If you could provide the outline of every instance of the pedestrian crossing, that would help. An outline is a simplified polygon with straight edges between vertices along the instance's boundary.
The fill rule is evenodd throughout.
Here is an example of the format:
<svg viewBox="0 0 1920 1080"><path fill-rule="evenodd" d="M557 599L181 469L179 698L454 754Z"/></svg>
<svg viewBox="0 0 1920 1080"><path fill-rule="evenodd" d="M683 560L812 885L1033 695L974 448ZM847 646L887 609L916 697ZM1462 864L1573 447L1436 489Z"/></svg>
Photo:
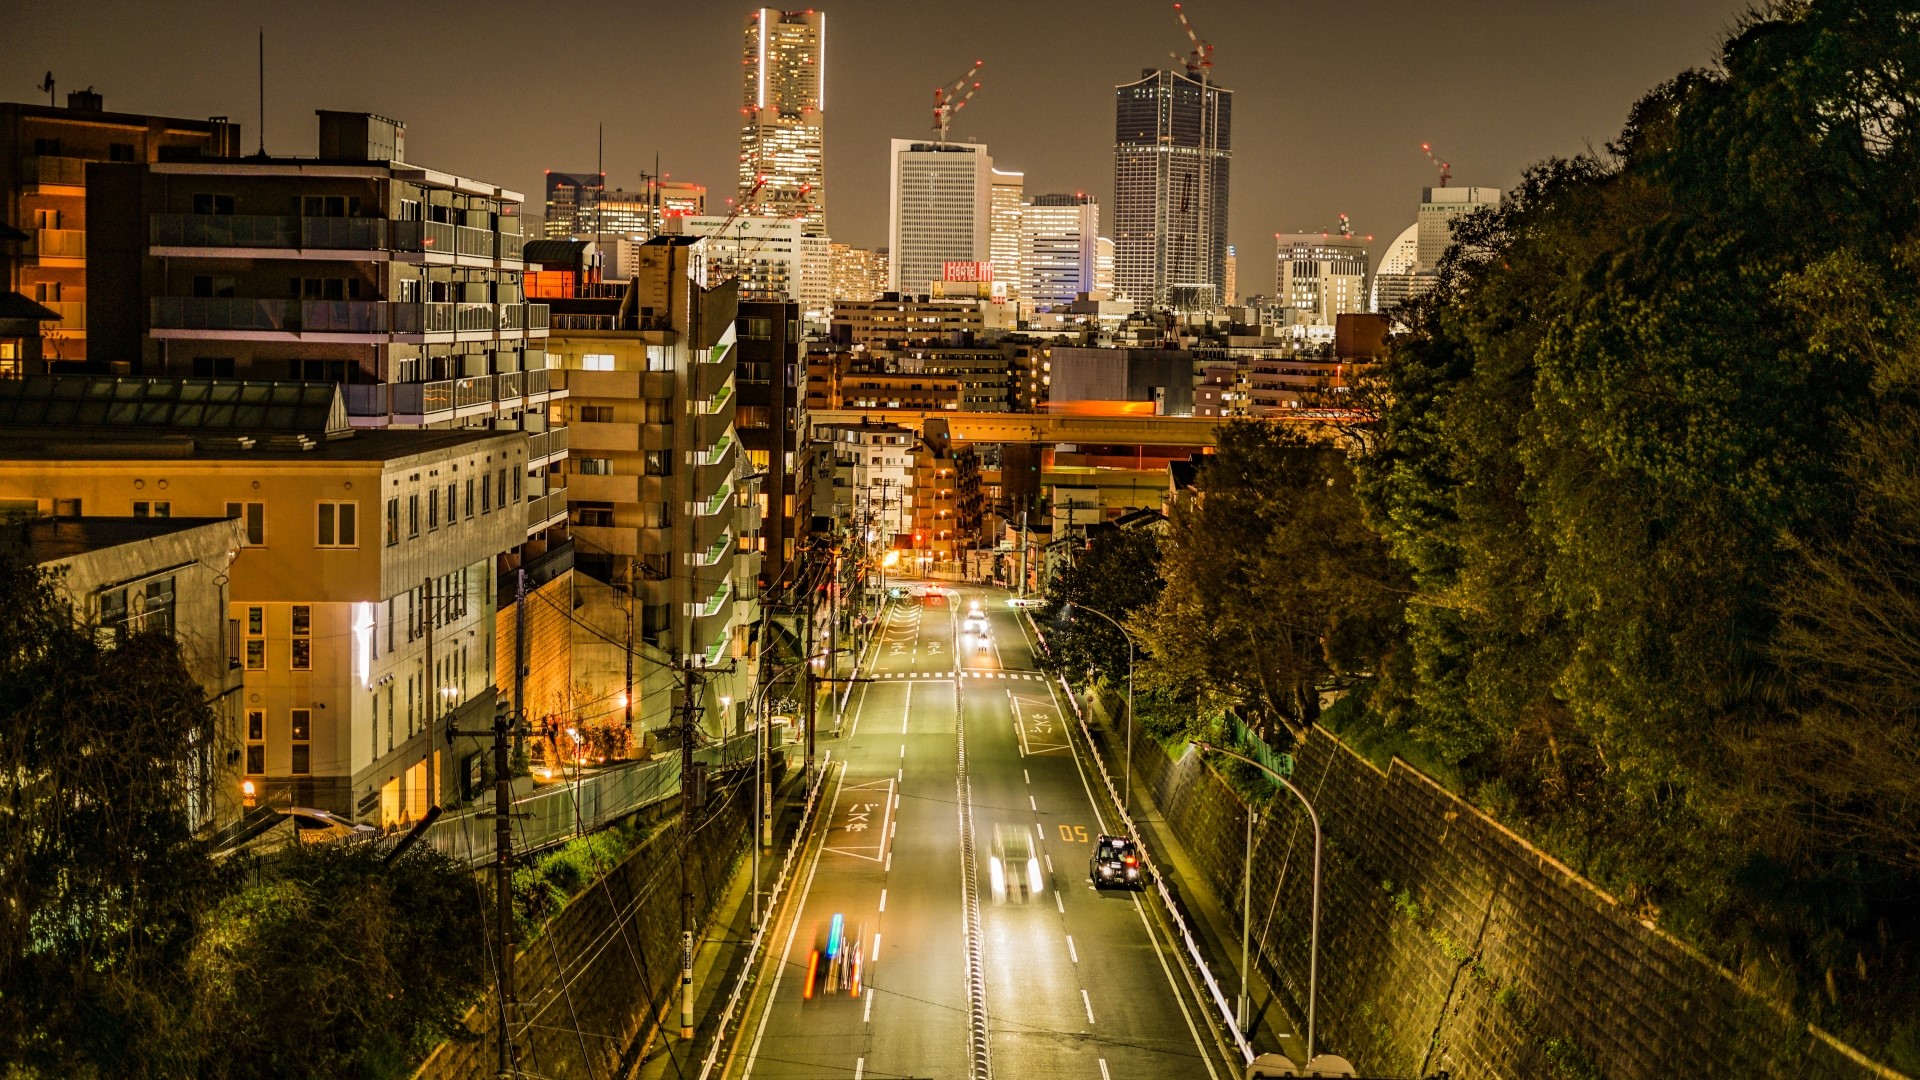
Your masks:
<svg viewBox="0 0 1920 1080"><path fill-rule="evenodd" d="M958 673L961 678L1037 681L1047 681L1043 673L999 670L969 669ZM955 672L949 669L944 671L914 672L873 672L869 677L874 680L909 680L950 679L955 677Z"/></svg>

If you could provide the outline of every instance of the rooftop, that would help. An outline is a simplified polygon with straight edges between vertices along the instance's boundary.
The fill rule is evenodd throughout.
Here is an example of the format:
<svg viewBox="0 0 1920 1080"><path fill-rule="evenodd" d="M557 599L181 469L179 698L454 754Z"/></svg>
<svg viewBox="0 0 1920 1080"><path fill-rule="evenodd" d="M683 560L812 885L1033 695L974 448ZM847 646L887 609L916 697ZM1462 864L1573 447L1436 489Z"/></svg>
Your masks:
<svg viewBox="0 0 1920 1080"><path fill-rule="evenodd" d="M86 517L82 518L34 518L0 528L0 536L23 547L34 564L42 564L94 551L143 541L213 525L227 524L234 519L201 518Z"/></svg>

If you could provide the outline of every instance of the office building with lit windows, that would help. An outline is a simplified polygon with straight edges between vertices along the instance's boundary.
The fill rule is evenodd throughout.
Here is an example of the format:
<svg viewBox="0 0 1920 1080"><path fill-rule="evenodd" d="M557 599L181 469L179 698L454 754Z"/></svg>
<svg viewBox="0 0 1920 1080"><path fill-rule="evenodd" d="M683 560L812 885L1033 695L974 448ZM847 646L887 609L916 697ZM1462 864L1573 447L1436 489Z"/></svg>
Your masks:
<svg viewBox="0 0 1920 1080"><path fill-rule="evenodd" d="M1023 282L1022 220L1025 208L1024 191L1024 173L1004 171L996 168L991 170L990 223L989 255L993 265L993 281L1005 284L1005 300L1015 303L1022 298Z"/></svg>
<svg viewBox="0 0 1920 1080"><path fill-rule="evenodd" d="M991 213L993 163L984 145L894 139L891 144L889 292L918 295L944 279L946 262L990 263L993 228Z"/></svg>
<svg viewBox="0 0 1920 1080"><path fill-rule="evenodd" d="M706 213L706 188L701 185L672 181L650 182L642 190L605 189L604 178L595 173L564 173L549 171L545 174L546 190L542 236L552 240L572 237L617 236L643 240L663 232L663 221Z"/></svg>
<svg viewBox="0 0 1920 1080"><path fill-rule="evenodd" d="M757 216L800 216L808 233L825 237L824 144L824 94L826 14L815 10L795 11L761 8L747 14L744 33L742 121L738 187L742 213Z"/></svg>
<svg viewBox="0 0 1920 1080"><path fill-rule="evenodd" d="M1052 308L1074 303L1081 295L1095 290L1098 255L1099 206L1093 197L1083 194L1044 194L1034 196L1024 208L1021 229L1022 300L1036 308Z"/></svg>
<svg viewBox="0 0 1920 1080"><path fill-rule="evenodd" d="M1143 307L1209 310L1222 301L1227 246L1232 92L1189 73L1146 69L1139 80L1116 86L1114 231L1117 291Z"/></svg>
<svg viewBox="0 0 1920 1080"><path fill-rule="evenodd" d="M1276 299L1290 324L1323 329L1330 336L1338 315L1367 312L1371 299L1368 278L1369 252L1365 241L1358 237L1323 234L1282 234L1276 234Z"/></svg>

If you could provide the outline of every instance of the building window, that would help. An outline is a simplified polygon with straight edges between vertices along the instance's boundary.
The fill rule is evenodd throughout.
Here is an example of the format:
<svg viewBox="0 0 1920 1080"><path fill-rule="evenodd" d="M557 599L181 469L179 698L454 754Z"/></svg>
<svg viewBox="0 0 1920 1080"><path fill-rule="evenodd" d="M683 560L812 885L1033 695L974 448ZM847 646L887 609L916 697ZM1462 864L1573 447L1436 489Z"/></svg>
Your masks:
<svg viewBox="0 0 1920 1080"><path fill-rule="evenodd" d="M446 488L446 511L447 523L450 527L457 523L457 497L458 491L457 482L450 482Z"/></svg>
<svg viewBox="0 0 1920 1080"><path fill-rule="evenodd" d="M646 475L653 476L671 476L672 452L661 450L650 450L645 452L644 466Z"/></svg>
<svg viewBox="0 0 1920 1080"><path fill-rule="evenodd" d="M264 546L264 502L226 502L225 507L225 517L230 518L244 518L246 529L246 546Z"/></svg>
<svg viewBox="0 0 1920 1080"><path fill-rule="evenodd" d="M475 515L474 503L475 487L475 480L470 476L466 482L465 501L466 516L470 519Z"/></svg>
<svg viewBox="0 0 1920 1080"><path fill-rule="evenodd" d="M420 531L419 494L410 494L408 498L408 512L409 538L418 538Z"/></svg>
<svg viewBox="0 0 1920 1080"><path fill-rule="evenodd" d="M591 371L613 371L615 358L613 354L599 354L589 353L582 356L582 370Z"/></svg>
<svg viewBox="0 0 1920 1080"><path fill-rule="evenodd" d="M265 770L264 720L265 714L263 710L247 710L247 750L246 771L247 775L263 775Z"/></svg>
<svg viewBox="0 0 1920 1080"><path fill-rule="evenodd" d="M294 605L291 610L292 614L291 623L291 669L296 670L311 670L312 663L311 646L311 608L307 605Z"/></svg>
<svg viewBox="0 0 1920 1080"><path fill-rule="evenodd" d="M773 320L768 318L750 317L738 319L739 337L743 338L764 340L772 338L773 330Z"/></svg>
<svg viewBox="0 0 1920 1080"><path fill-rule="evenodd" d="M439 524L439 489L436 487L429 490L428 494L427 515L427 527L430 532L437 529Z"/></svg>
<svg viewBox="0 0 1920 1080"><path fill-rule="evenodd" d="M34 153L38 156L62 156L62 147L61 140L57 138L34 138Z"/></svg>
<svg viewBox="0 0 1920 1080"><path fill-rule="evenodd" d="M589 457L576 459L576 472L583 475L612 475L610 458L593 458Z"/></svg>
<svg viewBox="0 0 1920 1080"><path fill-rule="evenodd" d="M317 527L316 546L349 548L357 546L357 503L350 501L323 501L317 504Z"/></svg>
<svg viewBox="0 0 1920 1080"><path fill-rule="evenodd" d="M507 470L503 468L497 472L497 500L503 509L508 506L507 491Z"/></svg>
<svg viewBox="0 0 1920 1080"><path fill-rule="evenodd" d="M138 500L133 502L133 516L139 518L170 518L170 501L144 501Z"/></svg>
<svg viewBox="0 0 1920 1080"><path fill-rule="evenodd" d="M673 419L672 398L647 398L645 402L645 423L671 423Z"/></svg>
<svg viewBox="0 0 1920 1080"><path fill-rule="evenodd" d="M193 213L200 215L231 215L235 213L235 198L232 194L196 193L193 197Z"/></svg>
<svg viewBox="0 0 1920 1080"><path fill-rule="evenodd" d="M586 423L613 423L613 407L609 405L584 405L579 407L579 421Z"/></svg>
<svg viewBox="0 0 1920 1080"><path fill-rule="evenodd" d="M610 528L614 526L614 513L611 503L576 503L573 508L576 525L586 527Z"/></svg>
<svg viewBox="0 0 1920 1080"><path fill-rule="evenodd" d="M386 503L386 545L391 546L397 545L399 538L399 501L397 497L391 497Z"/></svg>
<svg viewBox="0 0 1920 1080"><path fill-rule="evenodd" d="M512 499L515 504L519 503L522 497L521 480L521 476L520 472L516 470L512 476Z"/></svg>
<svg viewBox="0 0 1920 1080"><path fill-rule="evenodd" d="M304 775L310 773L310 742L311 734L310 723L311 711L307 709L292 709L290 713L289 735L291 742L291 758L290 773L297 775Z"/></svg>

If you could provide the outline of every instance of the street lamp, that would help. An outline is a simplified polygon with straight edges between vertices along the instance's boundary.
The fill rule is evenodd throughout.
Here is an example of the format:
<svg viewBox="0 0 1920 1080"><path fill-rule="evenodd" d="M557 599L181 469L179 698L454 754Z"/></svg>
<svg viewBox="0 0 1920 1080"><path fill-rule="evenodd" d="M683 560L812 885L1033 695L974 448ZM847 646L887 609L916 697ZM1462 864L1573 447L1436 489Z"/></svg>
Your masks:
<svg viewBox="0 0 1920 1080"><path fill-rule="evenodd" d="M1125 780L1123 802L1123 814L1130 819L1131 785L1133 773L1131 766L1131 751L1133 740L1134 718L1133 693L1135 650L1134 638L1119 621L1099 610L1080 603L1069 603L1067 609L1070 618L1072 609L1076 607L1096 615L1113 625L1125 637L1128 647L1127 717Z"/></svg>
<svg viewBox="0 0 1920 1080"><path fill-rule="evenodd" d="M1317 953L1319 936L1322 839L1321 823L1315 810L1304 794L1287 779L1263 764L1237 752L1200 741L1191 744L1200 749L1234 758L1257 768L1298 798L1308 814L1314 833L1314 847L1310 934L1309 978L1307 1010L1306 1059L1311 1063L1314 1054L1317 982ZM1248 841L1243 886L1242 983L1239 1007L1238 1025L1244 1036L1249 1026L1249 942L1253 810L1249 807Z"/></svg>

